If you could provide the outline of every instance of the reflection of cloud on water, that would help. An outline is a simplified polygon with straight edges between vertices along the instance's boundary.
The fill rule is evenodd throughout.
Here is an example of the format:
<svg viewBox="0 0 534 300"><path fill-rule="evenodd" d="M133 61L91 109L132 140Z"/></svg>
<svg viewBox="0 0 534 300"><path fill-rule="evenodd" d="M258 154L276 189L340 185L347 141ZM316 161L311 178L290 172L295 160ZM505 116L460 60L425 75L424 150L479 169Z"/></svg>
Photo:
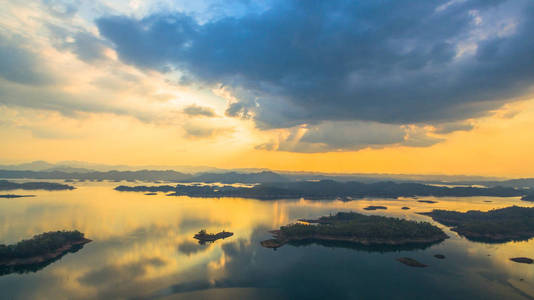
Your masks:
<svg viewBox="0 0 534 300"><path fill-rule="evenodd" d="M155 257L153 258L149 258L123 265L107 265L102 268L90 271L79 278L79 281L87 285L98 286L115 285L120 282L127 282L137 280L147 273L147 268L152 267L157 268L165 266L167 263L160 258Z"/></svg>
<svg viewBox="0 0 534 300"><path fill-rule="evenodd" d="M289 299L304 298L310 299L343 298L388 298L397 292L411 299L428 298L429 288L420 288L440 285L450 287L452 295L463 295L469 298L485 295L490 299L506 298L511 299L523 299L523 295L506 283L506 275L500 274L500 279L484 277L479 271L489 271L487 263L483 259L475 263L477 269L473 269L463 260L470 260L461 253L450 253L448 247L442 245L419 251L403 251L399 253L383 253L360 251L362 249L351 249L310 245L306 247L284 247L274 251L260 247L259 243L268 227L255 227L249 240L239 239L221 245L222 255L206 266L207 272L202 272L206 276L195 280L183 281L151 294L156 298L169 296L169 298L194 296L201 298L206 297L216 290L219 297L225 298L226 291L241 289L271 290ZM415 271L394 261L397 256L410 256L428 263L431 267L427 269ZM443 261L433 258L436 251L447 254L447 259ZM383 289L384 282L396 282L387 289ZM185 272L183 278L189 277Z"/></svg>
<svg viewBox="0 0 534 300"><path fill-rule="evenodd" d="M186 255L190 256L199 252L205 251L205 250L209 249L209 248L211 244L206 244L202 245L196 241L188 240L182 241L184 242L179 243L177 247L178 251Z"/></svg>
<svg viewBox="0 0 534 300"><path fill-rule="evenodd" d="M94 298L106 299L123 298L127 295L131 296L144 294L146 290L147 286L146 278L151 270L165 267L167 262L156 256L151 258L144 258L137 261L124 264L112 264L106 265L101 268L92 270L83 274L78 278L78 282L83 286L89 287L93 287L96 294Z"/></svg>

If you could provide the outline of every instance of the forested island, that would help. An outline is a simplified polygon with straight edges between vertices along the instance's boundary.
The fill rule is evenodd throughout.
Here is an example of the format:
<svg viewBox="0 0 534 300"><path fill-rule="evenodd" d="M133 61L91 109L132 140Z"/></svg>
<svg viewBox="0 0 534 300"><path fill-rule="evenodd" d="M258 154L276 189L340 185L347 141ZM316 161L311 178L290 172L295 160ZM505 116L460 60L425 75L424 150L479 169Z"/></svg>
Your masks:
<svg viewBox="0 0 534 300"><path fill-rule="evenodd" d="M206 230L202 229L196 234L195 234L194 238L198 240L200 244L203 244L207 242L213 242L220 239L224 239L233 236L233 232L228 232L224 230L221 232L214 234L207 233Z"/></svg>
<svg viewBox="0 0 534 300"><path fill-rule="evenodd" d="M296 199L300 198L317 199L334 199L339 198L347 200L369 197L384 198L412 197L417 196L433 196L437 197L448 196L466 197L471 196L487 196L506 197L521 196L525 194L524 190L500 187L485 188L475 187L447 187L421 184L417 183L405 183L383 182L376 183L340 182L330 180L294 182L266 183L256 185L252 187L246 187L195 185L187 185L179 184L175 186L170 185L150 186L119 186L114 189L120 191L151 192L165 192L172 196L211 197L239 197L269 200L278 199Z"/></svg>
<svg viewBox="0 0 534 300"><path fill-rule="evenodd" d="M5 180L0 180L0 190L15 190L19 189L24 190L46 190L50 191L61 190L71 190L76 188L69 185L56 183L44 182L32 182L18 183Z"/></svg>
<svg viewBox="0 0 534 300"><path fill-rule="evenodd" d="M85 244L92 241L84 237L84 234L76 230L72 231L53 231L40 234L34 236L30 239L21 241L15 244L9 245L0 244L0 273L5 274L20 270L32 269L32 266L38 266L56 260L68 252L77 251Z"/></svg>
<svg viewBox="0 0 534 300"><path fill-rule="evenodd" d="M432 212L422 213L421 214L429 216L436 221L444 225L453 227L451 229L470 240L488 242L501 242L527 240L534 237L534 208L524 207L512 206L505 208L491 210L487 212L472 210L464 213L460 212L443 210L433 210Z"/></svg>
<svg viewBox="0 0 534 300"><path fill-rule="evenodd" d="M0 198L14 198L31 197L35 197L35 195L26 195L10 194L0 194Z"/></svg>
<svg viewBox="0 0 534 300"><path fill-rule="evenodd" d="M280 229L272 231L274 235L274 239L262 241L261 245L268 248L277 248L287 243L303 241L338 241L364 245L366 246L379 245L390 245L394 246L420 244L430 244L440 242L448 237L441 229L426 222L419 222L390 217L376 216L370 216L352 212L339 212L334 215L321 217L315 220L301 220L302 223L298 223L280 227Z"/></svg>

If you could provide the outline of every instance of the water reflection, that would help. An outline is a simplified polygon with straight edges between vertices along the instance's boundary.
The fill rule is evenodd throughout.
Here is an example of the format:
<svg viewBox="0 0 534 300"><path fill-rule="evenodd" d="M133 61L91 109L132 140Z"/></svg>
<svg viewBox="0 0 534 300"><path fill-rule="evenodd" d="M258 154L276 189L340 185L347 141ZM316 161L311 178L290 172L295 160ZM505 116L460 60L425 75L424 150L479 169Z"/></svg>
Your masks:
<svg viewBox="0 0 534 300"><path fill-rule="evenodd" d="M448 229L417 213L437 208L464 211L472 209L486 210L518 204L525 206L534 204L521 202L518 198L423 198L439 202L432 204L416 202L422 199L370 199L354 201L264 201L236 198L215 199L209 198L168 197L162 194L147 197L141 193L121 193L113 190L115 183L86 183L76 183L78 189L72 191L38 192L35 198L0 199L0 243L12 243L45 231L78 229L93 241L75 254L70 254L36 272L21 274L14 273L0 277L1 296L8 299L51 299L200 298L273 298L284 299L307 298L347 298L448 299L457 298L524 299L534 295L528 286L534 286L534 267L509 262L509 257L530 256L534 251L534 241L514 242L496 245L469 242ZM274 251L261 247L259 242L271 237L268 231L302 218L314 218L331 213L351 211L429 221L444 229L451 238L439 244L422 249L397 249L393 251L367 251L358 248L311 244L294 247L284 247ZM234 232L234 237L201 246L192 237L200 228L214 233L226 229ZM404 255L430 265L424 270L415 270L394 261ZM388 206L386 211L365 212L363 208L370 205ZM432 256L438 253L445 254L447 259L439 260ZM406 205L411 210L401 210Z"/></svg>
<svg viewBox="0 0 534 300"><path fill-rule="evenodd" d="M22 265L12 265L8 266L6 265L0 266L0 276L2 276L14 273L21 274L27 273L36 272L59 260L64 256L69 253L75 253L83 248L84 244L79 244L77 245L73 245L69 250L58 256L48 260L39 263Z"/></svg>
<svg viewBox="0 0 534 300"><path fill-rule="evenodd" d="M387 252L396 252L416 250L423 250L442 242L428 243L407 244L399 245L365 245L341 241L334 241L312 240L302 240L298 241L291 241L286 244L297 247L304 247L312 245L318 245L330 248L342 248L351 249L359 251L370 252L378 252L382 253Z"/></svg>

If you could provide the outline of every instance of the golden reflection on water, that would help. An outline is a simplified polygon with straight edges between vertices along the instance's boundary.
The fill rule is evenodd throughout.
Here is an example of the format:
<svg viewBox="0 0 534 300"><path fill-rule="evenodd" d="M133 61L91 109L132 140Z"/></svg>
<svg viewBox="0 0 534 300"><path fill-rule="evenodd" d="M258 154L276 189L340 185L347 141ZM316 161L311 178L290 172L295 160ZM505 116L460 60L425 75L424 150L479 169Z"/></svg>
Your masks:
<svg viewBox="0 0 534 300"><path fill-rule="evenodd" d="M76 183L80 187L76 190L51 192L37 191L35 198L0 199L0 243L12 243L39 233L54 230L78 229L93 241L77 253L65 256L62 260L69 263L56 263L46 268L61 284L61 289L68 294L96 297L103 287L95 282L101 277L110 276L109 282L101 284L118 285L128 289L141 281L144 290L155 290L184 279L180 277L201 265L207 265L208 279L213 282L225 276L225 267L229 259L222 250L223 245L240 241L243 247L250 245L252 232L258 228L268 237L267 230L295 221L300 218L312 218L340 211L359 211L368 214L389 215L411 219L430 221L428 217L415 214L433 209L446 209L464 211L472 209L486 210L514 205L533 206L516 198L473 197L469 198L437 198L427 197L415 199L365 199L346 202L340 201L317 201L305 200L265 201L237 198L205 198L171 197L161 193L155 196L148 196L141 193L116 192L112 189L118 183ZM449 243L463 243L459 251L474 259L489 260L495 267L515 278L523 278L532 283L534 276L534 269L508 261L510 257L523 256L532 256L534 245L533 241L493 245L469 244L445 227L448 234L452 236ZM214 243L201 246L191 237L201 229L213 232L224 230L234 232L234 236ZM384 205L389 209L369 212L362 209L370 205ZM511 280L512 285L530 294L523 282ZM438 202L433 204L417 202L421 200L432 200ZM13 191L19 194L27 194L27 191ZM411 210L401 210L402 206L408 206ZM123 282L126 277L129 283Z"/></svg>

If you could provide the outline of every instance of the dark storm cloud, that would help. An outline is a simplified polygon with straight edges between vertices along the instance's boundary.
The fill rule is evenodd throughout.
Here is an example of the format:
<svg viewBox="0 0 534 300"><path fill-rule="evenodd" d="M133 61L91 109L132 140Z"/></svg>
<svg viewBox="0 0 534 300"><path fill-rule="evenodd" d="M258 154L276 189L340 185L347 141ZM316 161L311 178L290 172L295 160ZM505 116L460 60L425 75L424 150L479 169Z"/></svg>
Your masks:
<svg viewBox="0 0 534 300"><path fill-rule="evenodd" d="M522 95L534 80L534 10L532 1L408 1L275 1L266 12L247 14L238 18L230 17L199 24L192 17L182 14L162 15L156 14L140 19L124 16L102 17L96 22L102 36L113 42L122 60L140 67L162 70L177 68L207 84L220 83L235 91L240 101L229 106L227 113L232 116L254 117L260 128L284 127L330 120L363 120L397 124L447 122L482 115L499 106L507 99ZM459 55L469 43L474 44L474 53ZM515 26L510 32L500 32L507 24Z"/></svg>

